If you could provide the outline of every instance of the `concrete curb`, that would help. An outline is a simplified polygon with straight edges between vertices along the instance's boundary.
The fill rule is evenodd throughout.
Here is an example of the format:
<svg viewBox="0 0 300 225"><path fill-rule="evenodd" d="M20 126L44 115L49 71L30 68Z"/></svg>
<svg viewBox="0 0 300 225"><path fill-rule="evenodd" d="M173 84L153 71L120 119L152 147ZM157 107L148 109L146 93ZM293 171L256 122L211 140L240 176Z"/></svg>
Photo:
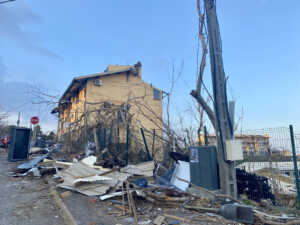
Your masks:
<svg viewBox="0 0 300 225"><path fill-rule="evenodd" d="M59 195L56 189L52 186L50 186L50 194L53 198L57 207L59 208L62 216L66 225L78 225L73 216L68 209Z"/></svg>

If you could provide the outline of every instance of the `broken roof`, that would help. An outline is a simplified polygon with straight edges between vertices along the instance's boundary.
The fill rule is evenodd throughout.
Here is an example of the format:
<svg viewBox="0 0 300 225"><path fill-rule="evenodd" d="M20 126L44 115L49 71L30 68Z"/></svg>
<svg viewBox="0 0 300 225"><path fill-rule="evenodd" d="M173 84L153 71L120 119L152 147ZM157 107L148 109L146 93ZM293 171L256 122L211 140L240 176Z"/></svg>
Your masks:
<svg viewBox="0 0 300 225"><path fill-rule="evenodd" d="M106 76L116 74L124 73L129 72L127 73L133 72L136 76L138 72L134 66L129 66L128 68L124 69L108 71L100 73L90 74L82 76L74 77L70 84L60 99L59 102L66 100L70 97L72 92L78 89L82 83L83 82L89 79L94 79L101 76Z"/></svg>

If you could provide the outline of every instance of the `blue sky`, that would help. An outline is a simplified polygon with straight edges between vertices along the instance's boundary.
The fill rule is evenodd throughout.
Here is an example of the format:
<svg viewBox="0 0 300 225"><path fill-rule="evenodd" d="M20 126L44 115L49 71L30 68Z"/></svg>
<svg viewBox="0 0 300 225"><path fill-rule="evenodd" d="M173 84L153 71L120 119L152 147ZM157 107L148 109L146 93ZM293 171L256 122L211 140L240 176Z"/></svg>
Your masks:
<svg viewBox="0 0 300 225"><path fill-rule="evenodd" d="M143 67L143 79L166 91L170 89L170 70L172 63L178 71L183 61L184 64L182 74L175 87L172 105L173 119L178 115L186 116L189 121L190 115L185 112L191 101L190 92L195 86L197 66L197 37L198 27L197 22L196 1L168 0L161 1L157 0L146 1L134 0L126 1L120 0L108 1L90 0L86 1L72 0L61 1L57 0L18 0L0 6L0 94L5 97L1 106L13 115L10 120L14 121L17 111L23 111L23 125L27 124L31 114L41 116L41 125L48 129L53 129L57 126L55 120L43 106L31 105L28 84L29 83L55 94L61 94L74 76L104 71L108 64L133 64L141 60ZM218 0L217 4L222 40L225 71L229 78L229 97L237 101L236 118L240 116L242 108L244 112L243 128L257 128L285 126L291 123L297 127L299 123L300 108L297 103L299 102L300 65L298 61L300 52L299 23L300 1L291 0L286 4L279 0L230 0L222 1ZM205 81L210 87L209 63L206 68Z"/></svg>

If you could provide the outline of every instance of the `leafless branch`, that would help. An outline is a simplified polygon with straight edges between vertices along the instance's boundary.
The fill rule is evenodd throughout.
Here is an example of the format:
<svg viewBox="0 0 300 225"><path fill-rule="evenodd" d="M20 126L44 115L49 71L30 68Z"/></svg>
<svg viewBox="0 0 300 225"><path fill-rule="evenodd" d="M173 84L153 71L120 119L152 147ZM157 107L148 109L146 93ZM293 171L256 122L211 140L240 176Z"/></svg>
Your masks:
<svg viewBox="0 0 300 225"><path fill-rule="evenodd" d="M202 96L197 94L197 92L193 90L191 93L191 94L199 103L203 108L207 114L214 128L216 127L215 124L215 115L212 109L211 108L203 98Z"/></svg>
<svg viewBox="0 0 300 225"><path fill-rule="evenodd" d="M202 95L203 76L206 63L206 56L208 51L207 49L206 38L203 31L204 29L205 22L204 11L204 9L202 13L201 9L200 0L197 0L197 8L199 19L199 38L201 42L202 50L202 54L200 66L198 74L197 81L196 90L191 91L191 95L196 99L199 104L199 114L200 116L199 127L197 131L199 140L200 140L200 133L204 123L203 124L203 120L204 110L207 114L209 119L214 127L215 127L215 118L214 113L210 106L209 107L208 101L205 101ZM209 96L211 95L208 92Z"/></svg>
<svg viewBox="0 0 300 225"><path fill-rule="evenodd" d="M58 103L59 99L59 95L52 95L48 93L46 92L48 91L43 90L39 87L37 86L31 85L28 93L31 97L31 103L33 104L37 104L49 106L54 106Z"/></svg>

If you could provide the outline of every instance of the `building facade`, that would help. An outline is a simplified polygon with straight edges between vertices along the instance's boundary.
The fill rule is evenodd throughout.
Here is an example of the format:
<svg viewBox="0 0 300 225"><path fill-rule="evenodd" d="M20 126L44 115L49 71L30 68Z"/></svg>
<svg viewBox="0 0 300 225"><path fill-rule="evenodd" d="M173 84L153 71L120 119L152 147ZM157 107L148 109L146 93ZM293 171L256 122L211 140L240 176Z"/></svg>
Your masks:
<svg viewBox="0 0 300 225"><path fill-rule="evenodd" d="M263 155L268 153L268 148L270 147L269 142L270 137L266 135L235 135L235 139L238 140L240 140L242 143L242 147L244 154L246 154ZM209 135L208 137L208 141L209 145L216 145L216 136L214 135Z"/></svg>
<svg viewBox="0 0 300 225"><path fill-rule="evenodd" d="M162 135L162 91L151 84L146 83L142 79L142 66L139 61L137 64L131 66L109 65L104 72L74 78L60 99L57 108L53 110L53 113L58 113L58 137L61 138L68 133L72 132L78 135L82 127L93 127L100 123L104 124L111 120L116 120L120 131L120 142L126 142L124 121L129 122L127 116L130 115L130 124L132 132L136 132L136 136L141 139L140 128L144 128L149 144L150 142L151 133L154 129L157 136Z"/></svg>

